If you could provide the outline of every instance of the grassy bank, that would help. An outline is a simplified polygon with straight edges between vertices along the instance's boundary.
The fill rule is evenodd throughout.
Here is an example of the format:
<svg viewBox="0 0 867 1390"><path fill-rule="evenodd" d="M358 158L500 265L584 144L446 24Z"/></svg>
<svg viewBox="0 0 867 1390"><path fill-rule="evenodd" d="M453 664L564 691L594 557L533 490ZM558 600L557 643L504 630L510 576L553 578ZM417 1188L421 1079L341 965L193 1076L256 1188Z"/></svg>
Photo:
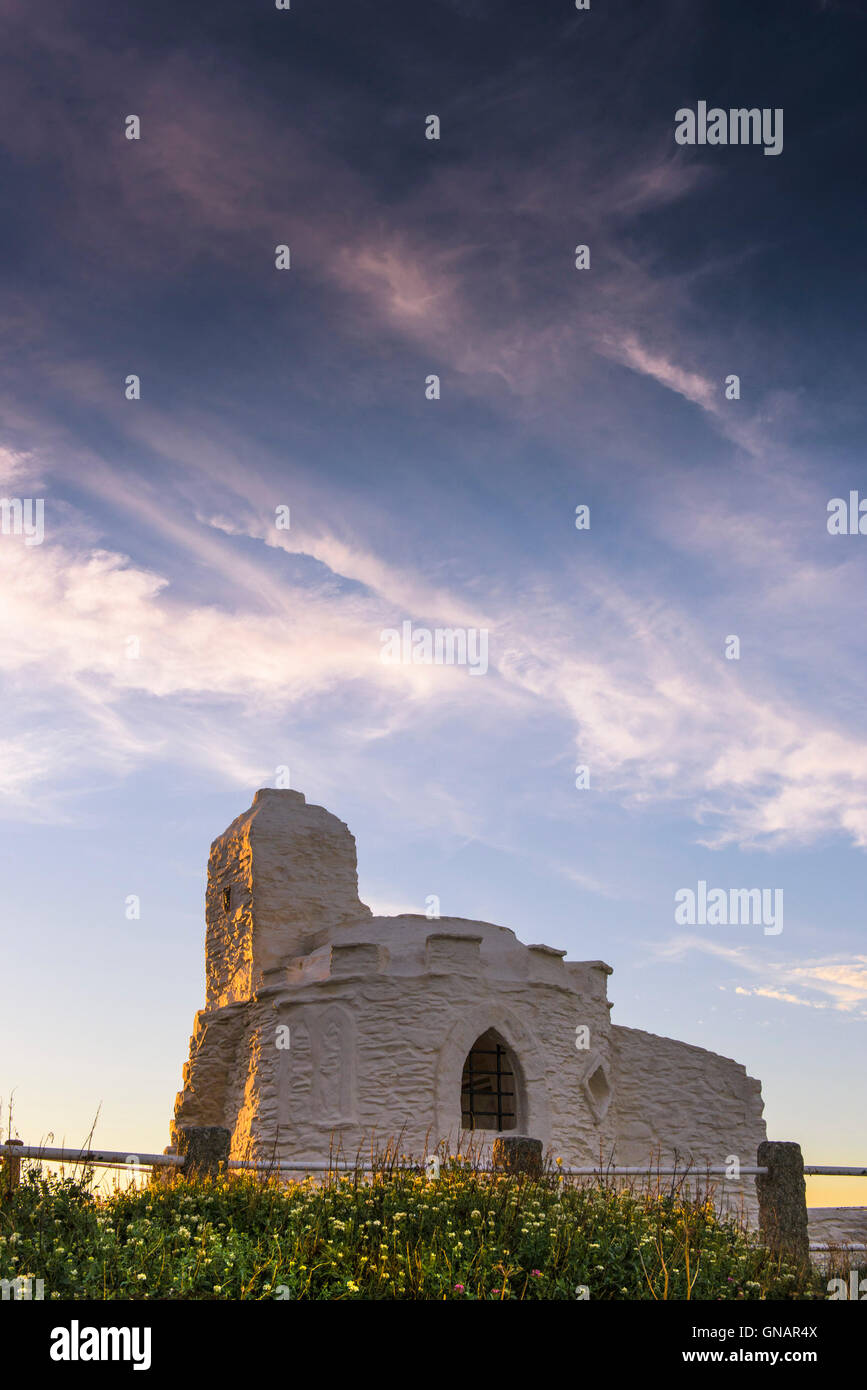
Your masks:
<svg viewBox="0 0 867 1390"><path fill-rule="evenodd" d="M825 1298L825 1284L816 1274L800 1273L771 1256L734 1218L720 1218L709 1204L676 1194L645 1195L592 1186L558 1188L555 1180L528 1181L480 1174L452 1161L434 1182L412 1172L384 1172L370 1179L342 1178L324 1187L310 1182L287 1185L239 1175L213 1182L183 1180L98 1196L86 1178L59 1178L31 1168L0 1206L0 1277L29 1275L44 1281L45 1299L456 1299L733 1300Z"/></svg>

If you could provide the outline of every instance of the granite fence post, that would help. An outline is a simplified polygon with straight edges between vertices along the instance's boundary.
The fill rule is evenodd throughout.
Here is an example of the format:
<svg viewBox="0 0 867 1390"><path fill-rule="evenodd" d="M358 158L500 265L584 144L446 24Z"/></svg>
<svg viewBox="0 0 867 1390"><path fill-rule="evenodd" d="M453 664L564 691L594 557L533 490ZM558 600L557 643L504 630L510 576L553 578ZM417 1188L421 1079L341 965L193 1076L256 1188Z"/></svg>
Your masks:
<svg viewBox="0 0 867 1390"><path fill-rule="evenodd" d="M757 1166L767 1167L767 1174L755 1176L759 1208L759 1227L763 1242L775 1253L802 1265L809 1262L809 1241L803 1157L799 1146L796 1142L762 1141L757 1150Z"/></svg>
<svg viewBox="0 0 867 1390"><path fill-rule="evenodd" d="M515 1135L495 1138L492 1147L492 1169L508 1174L523 1174L535 1177L542 1176L542 1141L527 1136Z"/></svg>
<svg viewBox="0 0 867 1390"><path fill-rule="evenodd" d="M7 1153L3 1155L0 1161L0 1192L12 1194L20 1185L20 1177L21 1159ZM9 1145L23 1146L23 1141L19 1139L10 1139L5 1142Z"/></svg>
<svg viewBox="0 0 867 1390"><path fill-rule="evenodd" d="M231 1135L230 1129L219 1126L178 1126L177 1131L177 1151L185 1160L182 1170L185 1176L214 1177L225 1171L229 1158Z"/></svg>

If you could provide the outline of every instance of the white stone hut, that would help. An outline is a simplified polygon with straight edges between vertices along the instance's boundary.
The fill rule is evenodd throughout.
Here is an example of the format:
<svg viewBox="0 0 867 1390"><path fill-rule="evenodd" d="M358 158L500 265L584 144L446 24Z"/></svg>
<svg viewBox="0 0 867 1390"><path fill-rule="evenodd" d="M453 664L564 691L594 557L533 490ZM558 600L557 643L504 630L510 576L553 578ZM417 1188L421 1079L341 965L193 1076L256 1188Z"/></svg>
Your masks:
<svg viewBox="0 0 867 1390"><path fill-rule="evenodd" d="M758 1143L766 1137L760 1084L739 1063L694 1046L611 1023L606 984L612 968L601 960L568 962L563 951L541 944L523 945L509 928L460 918L375 917L358 898L355 840L345 823L295 790L263 789L211 847L206 902L206 1005L197 1015L174 1125L223 1125L232 1132L232 1156L323 1163L337 1149L350 1158L399 1138L401 1151L420 1156L447 1140L455 1152L472 1129L477 1146L508 1132L533 1136L567 1167L599 1163L642 1164L654 1158L723 1166L732 1154L753 1165ZM723 1184L753 1209L753 1184Z"/></svg>

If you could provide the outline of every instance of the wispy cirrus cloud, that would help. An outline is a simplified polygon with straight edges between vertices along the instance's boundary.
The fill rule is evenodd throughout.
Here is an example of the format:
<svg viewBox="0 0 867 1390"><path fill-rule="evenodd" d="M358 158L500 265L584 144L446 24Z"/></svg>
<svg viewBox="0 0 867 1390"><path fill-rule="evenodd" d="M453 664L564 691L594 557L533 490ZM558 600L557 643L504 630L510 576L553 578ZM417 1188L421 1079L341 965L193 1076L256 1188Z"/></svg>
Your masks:
<svg viewBox="0 0 867 1390"><path fill-rule="evenodd" d="M472 518L463 519L462 570L444 583L441 559L422 543L409 559L400 544L400 520L365 509L357 489L328 488L311 468L291 467L292 500L305 499L291 533L277 532L266 519L283 496L275 451L230 433L214 412L159 408L130 409L105 366L72 349L50 301L37 289L34 304L11 306L25 328L15 351L39 350L40 399L31 445L46 421L41 388L50 385L58 416L82 399L132 458L161 459L164 477L148 483L144 464L115 468L91 450L77 469L74 431L53 474L133 523L130 547L109 535L58 545L10 581L7 671L67 692L80 712L111 709L120 746L124 704L139 699L293 710L350 684L371 742L403 726L404 703L497 712L515 731L535 720L557 729L580 760L591 762L606 793L636 806L677 805L693 817L705 844L777 847L835 832L867 846L864 740L852 720L792 694L770 663L753 668L748 682L720 659L716 608L698 607L651 575L597 554L592 565L525 563L517 593L505 574L472 577ZM697 407L703 423L752 461L769 459L767 393L756 408L729 410L690 313L701 266L663 266L634 234L642 217L670 208L715 181L708 166L677 158L667 134L642 134L613 162L610 139L580 140L566 126L544 145L515 153L507 183L489 160L430 161L423 175L391 191L385 219L380 188L345 157L333 136L345 114L339 103L320 126L293 129L284 176L275 176L276 107L266 93L251 97L243 73L204 69L182 46L165 59L131 48L120 57L97 47L84 75L75 64L84 40L72 23L29 39L59 79L37 107L33 68L13 73L0 101L23 114L20 149L35 160L57 158L57 130L71 188L67 233L85 279L102 276L109 248L119 293L141 273L146 283L205 265L255 291L273 276L273 246L288 238L306 292L319 294L339 344L362 332L372 357L413 352L449 372L448 388L491 408L499 430L530 420L541 438L603 438L632 374ZM640 521L670 553L727 571L726 600L764 621L799 611L801 597L789 578L804 535L807 483L780 503L769 491L747 505L709 477L669 464ZM491 677L474 693L451 672L418 667L387 673L378 662L378 631L405 616L492 629ZM492 80L481 104L495 119L533 75L532 65L504 85ZM180 580L206 567L213 581L210 602L182 596ZM839 597L845 581L816 561L812 589ZM141 142L124 141L120 116L131 104L144 121ZM271 563L277 550L320 569L291 577ZM593 244L593 272L576 272L571 250L578 239ZM611 463L586 447L585 478L602 476ZM644 448L640 426L624 426L624 453ZM121 654L129 633L143 639L139 666ZM78 92L81 120L63 123L69 88ZM143 559L153 538L164 552L157 563ZM638 470L623 463L626 493ZM747 476L739 456L732 470L738 484ZM9 566L27 561L7 548Z"/></svg>
<svg viewBox="0 0 867 1390"><path fill-rule="evenodd" d="M635 371L650 377L668 390L675 392L708 412L716 414L719 389L706 377L695 371L680 366L663 353L643 346L634 335L628 334L622 338L605 340L602 345L603 349Z"/></svg>
<svg viewBox="0 0 867 1390"><path fill-rule="evenodd" d="M758 956L755 951L745 946L729 946L703 938L689 935L679 935L664 943L650 946L651 955L658 961L684 960L694 952L713 956L730 967L730 978L760 975L765 983L754 985L734 984L734 991L737 995L768 999L814 1009L832 1010L867 1018L867 956L837 954L797 960L780 960Z"/></svg>
<svg viewBox="0 0 867 1390"><path fill-rule="evenodd" d="M92 485L159 531L182 554L189 553L225 579L221 600L205 604L177 596L168 577L107 549L65 541L27 550L9 538L0 551L5 578L2 667L10 680L72 702L82 720L109 708L116 723L102 734L105 756L141 757L136 701L143 696L177 707L177 728L186 727L180 709L190 701L212 709L211 728L225 727L224 741L231 739L229 708L297 710L329 693L353 688L352 719L371 730L399 728L411 704L423 699L429 710L459 708L474 721L493 711L515 731L537 720L563 724L578 760L593 765L595 785L632 805L677 804L709 828L701 842L774 848L835 831L867 846L867 745L853 733L817 725L815 717L770 687L745 689L738 675L710 650L684 611L637 596L604 568L585 584L579 652L573 615L540 576L517 603L492 591L482 604L368 550L350 533L331 535L320 520L316 535L269 530L249 519L207 523L132 486L91 474ZM456 668L382 666L380 632L405 619L491 627L491 672L484 682L467 682ZM275 547L318 561L317 577L277 576L267 558ZM260 553L237 549L239 538L260 544ZM177 737L178 757L194 757L196 752ZM239 760L245 776L256 760L251 751ZM133 637L141 655L127 655ZM350 716L334 709L338 724Z"/></svg>

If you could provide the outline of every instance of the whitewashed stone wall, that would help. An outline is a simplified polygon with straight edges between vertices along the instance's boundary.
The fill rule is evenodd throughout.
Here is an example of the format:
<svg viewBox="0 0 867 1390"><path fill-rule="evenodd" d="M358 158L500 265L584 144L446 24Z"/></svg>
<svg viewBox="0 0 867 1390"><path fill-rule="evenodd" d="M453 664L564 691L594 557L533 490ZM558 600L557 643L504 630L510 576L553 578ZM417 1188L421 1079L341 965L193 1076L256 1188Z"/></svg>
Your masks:
<svg viewBox="0 0 867 1390"><path fill-rule="evenodd" d="M638 1030L615 1025L612 1029L612 1056L617 1083L612 1107L618 1140L618 1162L628 1166L646 1162L650 1153L692 1162L696 1165L725 1166L732 1155L744 1166L755 1166L758 1144L766 1138L760 1082L749 1076L742 1065L704 1049ZM742 1203L751 1220L757 1213L754 1179L739 1181L717 1180L717 1192L734 1209Z"/></svg>

